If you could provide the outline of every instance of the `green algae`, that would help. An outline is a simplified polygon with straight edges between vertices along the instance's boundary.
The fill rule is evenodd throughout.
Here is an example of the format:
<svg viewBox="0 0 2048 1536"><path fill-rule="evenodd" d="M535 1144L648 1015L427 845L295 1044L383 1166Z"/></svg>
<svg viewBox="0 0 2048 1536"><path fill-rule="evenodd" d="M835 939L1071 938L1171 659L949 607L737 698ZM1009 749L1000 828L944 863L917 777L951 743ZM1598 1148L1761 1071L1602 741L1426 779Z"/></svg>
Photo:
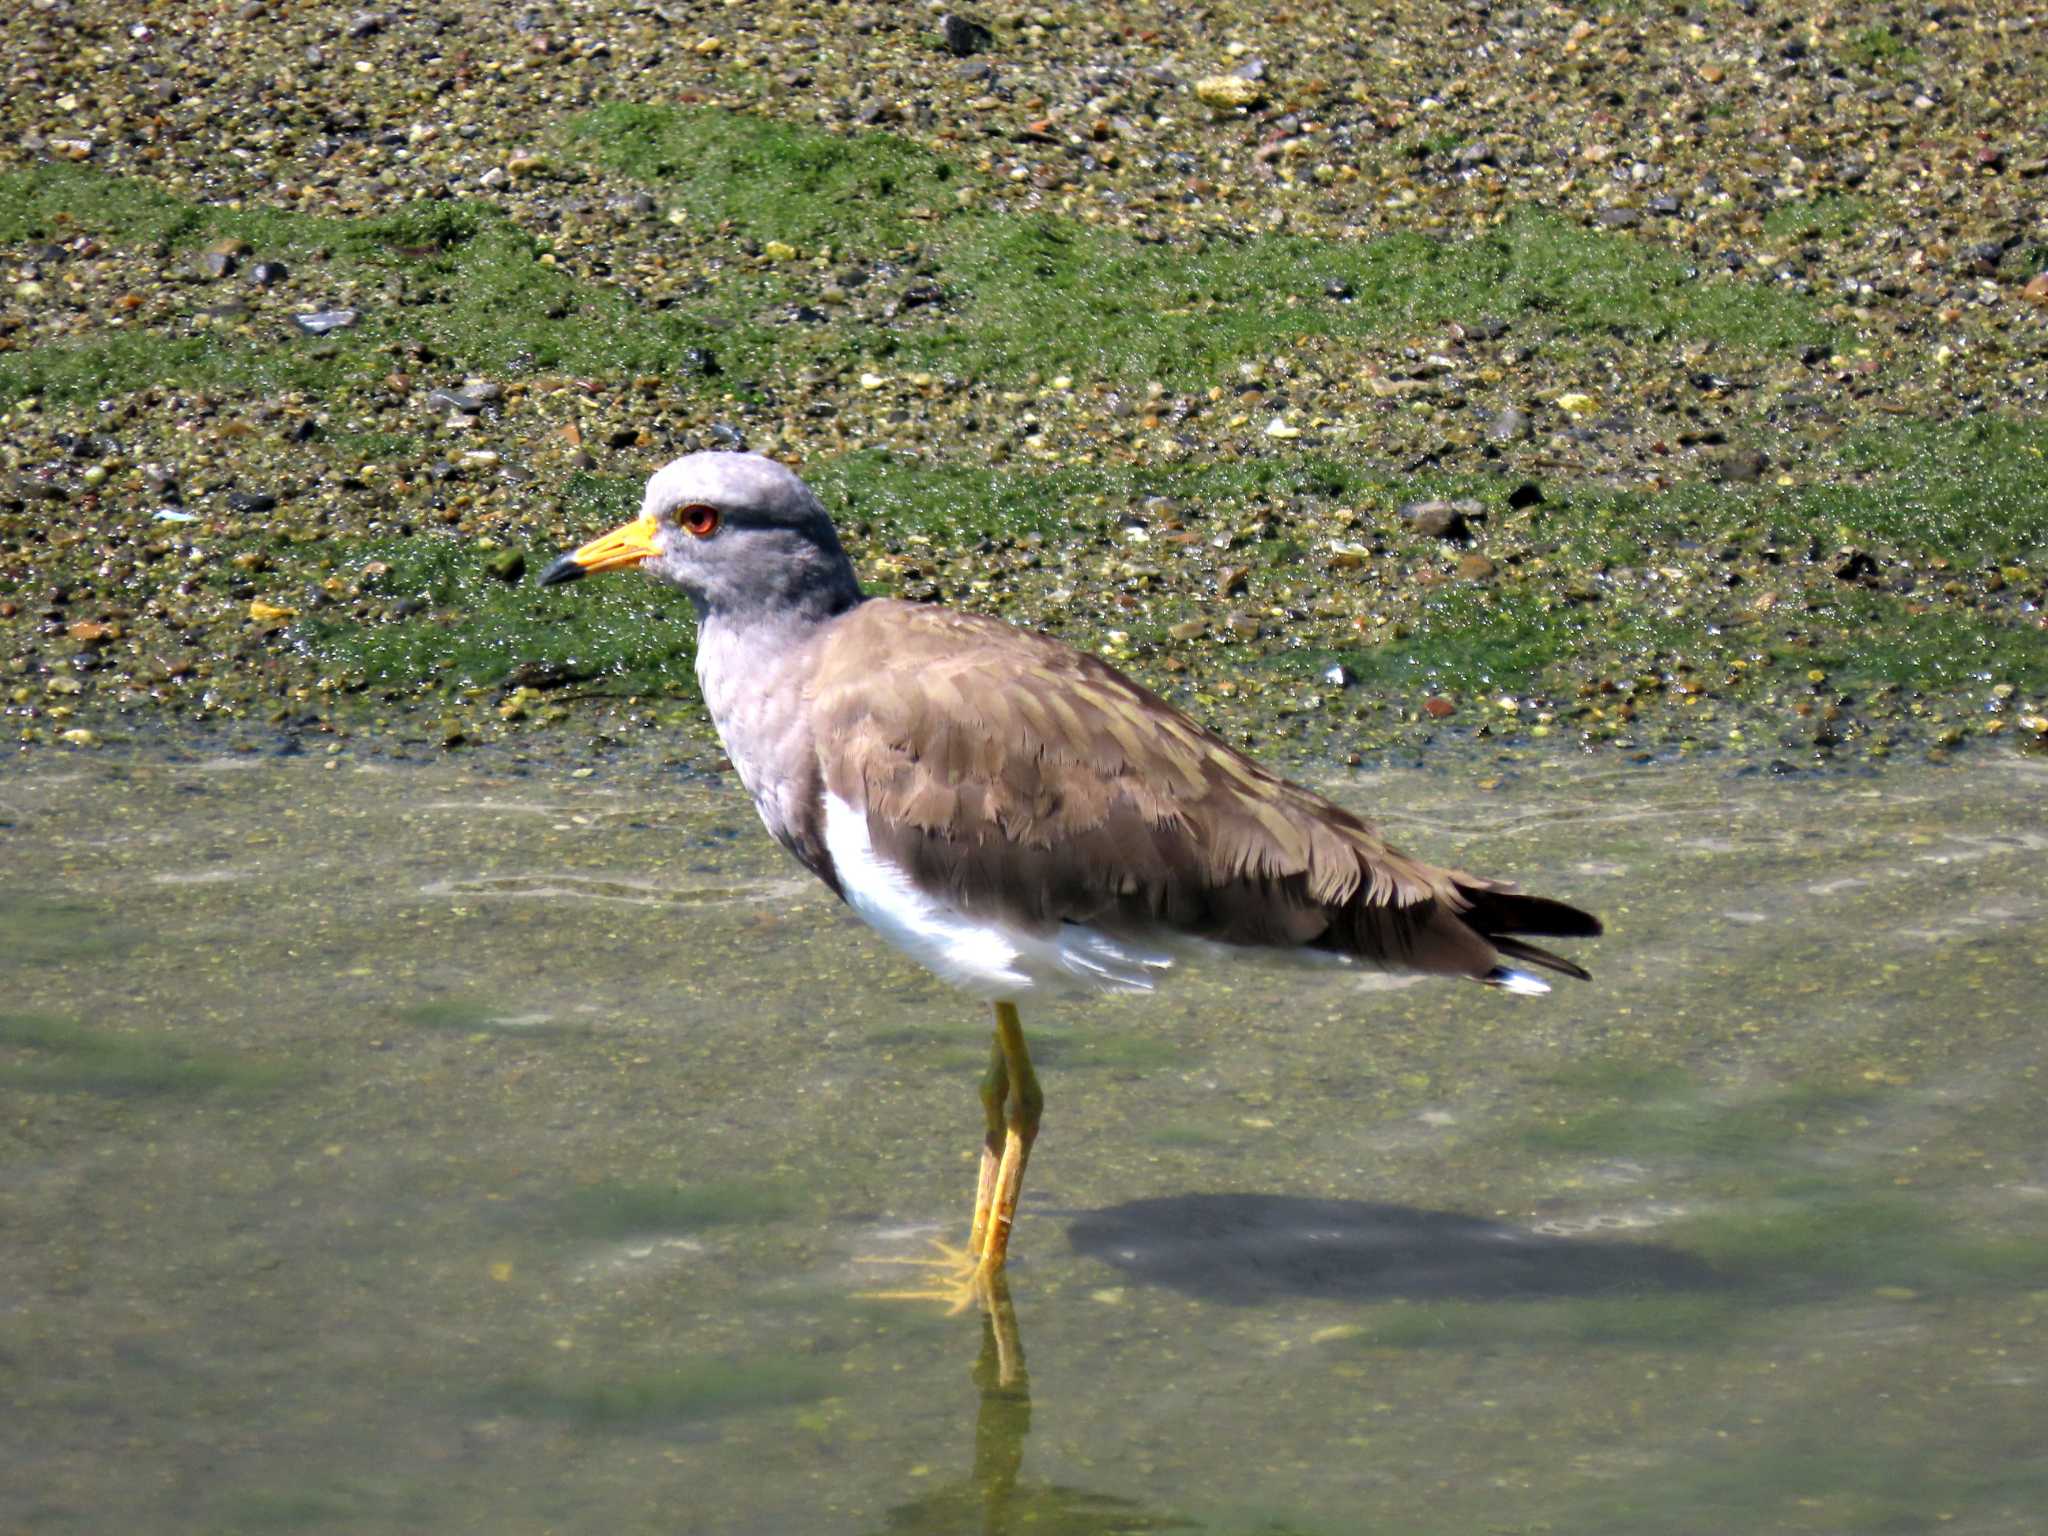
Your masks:
<svg viewBox="0 0 2048 1536"><path fill-rule="evenodd" d="M545 260L546 245L482 203L426 202L363 219L198 203L86 168L51 165L0 174L0 239L19 241L85 231L176 260L221 239L315 270L333 292L370 292L358 324L315 345L278 315L199 335L141 333L33 346L0 355L0 398L84 399L168 384L260 390L369 388L389 370L388 347L422 349L464 372L510 375L537 370L667 375L688 350L713 346L742 374L788 371L806 360L885 361L1000 381L1061 367L1109 380L1195 383L1315 337L1341 341L1488 313L1525 320L1535 332L1569 338L1588 332L1707 338L1749 348L1779 348L1823 335L1810 305L1793 295L1731 278L1700 283L1674 254L1532 211L1471 240L1395 235L1368 242L1326 242L1275 234L1158 245L1058 217L960 210L950 196L967 174L945 159L888 134L843 136L723 111L610 104L577 119L569 136L602 163L661 187L696 217L795 245L887 250L919 242L949 302L881 332L866 324L776 330L753 318L766 305L797 292L773 272L741 277L685 307L655 310L608 283L578 280ZM193 283L180 306L195 315L213 289Z"/></svg>
<svg viewBox="0 0 2048 1536"><path fill-rule="evenodd" d="M319 273L324 291L356 295L359 322L316 341L298 333L283 312L262 313L200 335L139 332L26 347L0 355L0 403L33 395L56 400L89 399L161 386L336 393L373 387L391 371L392 349L437 357L461 372L507 376L550 370L643 374L659 372L712 333L696 316L637 307L617 289L578 282L546 261L544 245L492 209L473 203L422 203L361 219L190 203L145 186L72 166L0 173L0 229L23 239L82 229L128 246L155 246L170 263L213 241L244 240L259 255ZM177 301L186 320L199 312L217 290L195 283Z"/></svg>
<svg viewBox="0 0 2048 1536"><path fill-rule="evenodd" d="M0 1014L0 1085L26 1091L124 1097L201 1095L219 1090L245 1094L270 1090L291 1081L294 1074L287 1068L234 1054L191 1046L157 1032L119 1033L90 1029L70 1021L33 1015Z"/></svg>
<svg viewBox="0 0 2048 1536"><path fill-rule="evenodd" d="M1734 277L1702 282L1676 254L1530 210L1470 240L1400 234L1362 242L1314 240L1282 234L1209 236L1162 244L1053 215L994 212L961 204L956 193L976 180L944 158L886 134L838 135L736 113L611 103L577 118L570 133L606 166L661 188L694 217L762 240L874 252L912 244L947 297L925 317L876 332L863 326L785 345L849 364L870 360L997 381L1062 371L1113 381L1205 382L1308 340L1376 336L1483 315L1528 322L1532 332L1567 339L1590 333L1709 339L1764 350L1820 340L1826 332L1806 299Z"/></svg>
<svg viewBox="0 0 2048 1536"><path fill-rule="evenodd" d="M493 688L518 675L538 675L546 686L593 684L618 693L662 697L685 693L694 651L694 627L682 598L642 581L601 582L574 593L503 581L489 570L495 552L437 533L410 538L351 541L341 562L356 570L372 564L385 568L373 581L375 609L369 614L313 608L292 630L294 642L351 686L384 690ZM298 565L310 576L338 558L332 541L317 554L279 558L284 570ZM538 548L527 553L527 570L539 570L559 552Z"/></svg>
<svg viewBox="0 0 2048 1536"><path fill-rule="evenodd" d="M1431 1349L1488 1350L1602 1346L1626 1349L1683 1349L1722 1344L1743 1321L1749 1306L1741 1297L1724 1291L1630 1296L1607 1296L1524 1301L1507 1308L1497 1303L1419 1301L1377 1308L1347 1336L1358 1348L1402 1350Z"/></svg>
<svg viewBox="0 0 2048 1536"><path fill-rule="evenodd" d="M561 1219L567 1230L586 1238L609 1239L688 1233L716 1226L777 1221L807 1209L801 1186L790 1180L754 1177L716 1179L687 1184L605 1183L579 1188L561 1202Z"/></svg>
<svg viewBox="0 0 2048 1536"><path fill-rule="evenodd" d="M83 902L38 897L18 890L0 889L0 931L6 934L9 959L24 967L52 967L108 960L127 954L143 942L144 932L106 910Z"/></svg>
<svg viewBox="0 0 2048 1536"><path fill-rule="evenodd" d="M1617 1103L1599 1105L1531 1125L1522 1133L1525 1144L1533 1151L1634 1159L1669 1158L1778 1167L1801 1144L1822 1144L1843 1123L1878 1101L1879 1092L1866 1083L1801 1082L1757 1096L1724 1101L1676 1072L1650 1072L1627 1084Z"/></svg>
<svg viewBox="0 0 2048 1536"><path fill-rule="evenodd" d="M1849 1288L1946 1295L2024 1291L2038 1284L2048 1260L2048 1239L2031 1234L1984 1236L1970 1233L1922 1198L1835 1178L1802 1182L1744 1203L1742 1207L1685 1218L1666 1231L1667 1238L1713 1263L1732 1282L1775 1295L1812 1295L1815 1291Z"/></svg>
<svg viewBox="0 0 2048 1536"><path fill-rule="evenodd" d="M1563 487L1525 514L1498 506L1499 485L1472 477L1399 478L1331 456L1170 465L1029 467L928 463L869 449L805 468L855 544L1112 534L1118 518L1161 495L1195 515L1281 528L1351 508L1359 534L1414 541L1390 509L1412 496L1477 494L1494 503L1486 545L1501 554L1540 547L1545 567L1577 574L1569 584L1525 579L1441 583L1424 591L1397 632L1370 648L1295 647L1245 657L1244 667L1310 679L1340 663L1371 689L1574 693L1596 657L1609 680L1696 674L1737 702L1796 685L1817 668L1848 684L1953 693L1992 682L2048 688L2048 651L2023 607L1931 605L1921 589L1887 590L1831 578L1799 616L1796 643L1732 610L1705 627L1691 606L1673 611L1659 568L1675 547L1765 548L1818 540L1826 563L1842 541L1873 541L1891 558L1980 562L2033 557L2048 537L2048 428L1992 420L1948 431L1905 424L1896 444L1859 440L1844 451L1847 483L1743 490L1687 484L1656 495ZM545 592L490 577L488 552L435 532L404 539L328 539L312 550L277 541L267 546L285 572L386 565L376 591L390 600L376 617L313 609L290 632L306 652L358 684L385 689L494 687L529 665L608 693L656 698L685 691L695 635L683 603L633 580ZM631 514L640 486L628 477L577 474L565 484L563 507L573 525L593 534ZM1277 573L1316 558L1299 540L1270 537L1247 549ZM1129 632L1160 646L1177 611L1128 617ZM527 549L529 573L557 551Z"/></svg>
<svg viewBox="0 0 2048 1536"><path fill-rule="evenodd" d="M1832 193L1817 198L1779 203L1764 217L1763 227L1766 234L1778 239L1842 239L1851 235L1872 217L1874 210L1868 199L1847 193Z"/></svg>
<svg viewBox="0 0 2048 1536"><path fill-rule="evenodd" d="M829 245L839 254L887 251L915 238L928 227L930 210L953 202L956 189L970 180L955 163L890 133L837 134L714 107L668 107L612 102L579 116L567 127L567 143L607 168L659 187L701 225L724 225L760 241L784 241L810 254L817 245ZM923 220L909 213L920 206L928 210Z"/></svg>
<svg viewBox="0 0 2048 1536"><path fill-rule="evenodd" d="M567 1379L534 1375L510 1378L490 1393L488 1401L500 1411L528 1417L560 1418L584 1425L616 1429L651 1428L670 1423L710 1419L808 1403L830 1395L836 1384L834 1372L816 1362L798 1357L755 1356L739 1361L706 1360L664 1369L624 1369L589 1378Z"/></svg>

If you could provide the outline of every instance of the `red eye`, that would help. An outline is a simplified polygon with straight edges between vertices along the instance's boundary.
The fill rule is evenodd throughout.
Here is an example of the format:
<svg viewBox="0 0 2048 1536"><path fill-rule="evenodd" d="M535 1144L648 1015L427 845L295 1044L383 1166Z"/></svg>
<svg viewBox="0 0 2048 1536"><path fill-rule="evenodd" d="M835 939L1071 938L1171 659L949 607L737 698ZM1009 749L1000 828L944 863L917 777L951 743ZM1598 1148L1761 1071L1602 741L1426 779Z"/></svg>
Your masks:
<svg viewBox="0 0 2048 1536"><path fill-rule="evenodd" d="M709 538L718 531L721 523L721 515L717 508L703 504L692 504L682 508L678 515L678 523L687 532L699 539Z"/></svg>

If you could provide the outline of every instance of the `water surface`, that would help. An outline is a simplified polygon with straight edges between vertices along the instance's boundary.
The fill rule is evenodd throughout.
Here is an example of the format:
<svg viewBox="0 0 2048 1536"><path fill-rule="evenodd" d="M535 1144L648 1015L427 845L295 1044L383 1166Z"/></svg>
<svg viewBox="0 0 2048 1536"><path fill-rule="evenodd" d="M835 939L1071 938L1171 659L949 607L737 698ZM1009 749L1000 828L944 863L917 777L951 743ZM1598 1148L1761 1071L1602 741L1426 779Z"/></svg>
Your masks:
<svg viewBox="0 0 2048 1536"><path fill-rule="evenodd" d="M1420 853L1564 895L1604 914L1610 936L1582 951L1598 980L1531 1001L1467 987L1242 967L1186 977L1161 996L1026 1013L1050 1103L1013 1251L1014 1314L992 1320L873 1299L877 1256L909 1256L965 1228L985 1020L867 933L766 840L738 791L643 760L598 769L199 756L173 761L36 758L0 775L0 1530L880 1532L2034 1531L2048 1497L2047 774L2020 761L1863 780L1768 781L1707 769L1445 767L1328 785Z"/></svg>

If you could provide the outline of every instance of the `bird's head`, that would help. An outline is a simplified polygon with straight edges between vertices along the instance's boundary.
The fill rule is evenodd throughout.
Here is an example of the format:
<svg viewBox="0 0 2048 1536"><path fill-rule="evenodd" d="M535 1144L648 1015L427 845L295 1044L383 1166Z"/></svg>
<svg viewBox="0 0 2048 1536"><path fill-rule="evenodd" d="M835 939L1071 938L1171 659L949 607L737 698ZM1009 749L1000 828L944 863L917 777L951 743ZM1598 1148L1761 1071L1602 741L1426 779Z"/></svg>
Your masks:
<svg viewBox="0 0 2048 1536"><path fill-rule="evenodd" d="M554 585L615 568L637 565L654 578L685 591L701 614L824 617L859 601L858 585L825 507L805 483L783 464L756 454L702 451L672 461L649 479L639 517L559 558L541 574L541 585Z"/></svg>

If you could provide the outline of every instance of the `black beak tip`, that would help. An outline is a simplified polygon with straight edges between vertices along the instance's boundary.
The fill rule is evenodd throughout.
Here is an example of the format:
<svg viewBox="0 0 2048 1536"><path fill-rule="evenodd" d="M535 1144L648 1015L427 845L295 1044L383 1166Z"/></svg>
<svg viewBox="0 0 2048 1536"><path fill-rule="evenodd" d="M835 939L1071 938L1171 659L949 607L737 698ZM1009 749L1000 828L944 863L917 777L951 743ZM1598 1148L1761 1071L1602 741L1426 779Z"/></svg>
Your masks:
<svg viewBox="0 0 2048 1536"><path fill-rule="evenodd" d="M539 586L546 587L561 584L581 579L587 572L572 555L565 554L549 565L539 576Z"/></svg>

